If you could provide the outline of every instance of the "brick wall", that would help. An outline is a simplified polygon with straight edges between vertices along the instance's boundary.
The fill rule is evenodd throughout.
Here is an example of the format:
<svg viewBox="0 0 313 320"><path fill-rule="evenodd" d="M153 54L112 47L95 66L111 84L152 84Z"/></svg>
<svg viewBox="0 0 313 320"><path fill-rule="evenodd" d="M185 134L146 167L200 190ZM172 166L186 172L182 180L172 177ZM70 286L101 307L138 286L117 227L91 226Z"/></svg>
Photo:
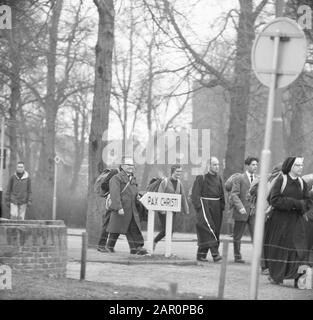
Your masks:
<svg viewBox="0 0 313 320"><path fill-rule="evenodd" d="M0 220L0 264L4 264L8 265L12 268L29 272L39 272L60 277L65 276L66 272L67 254L67 231L63 221L35 220L27 220L23 221L17 220Z"/></svg>

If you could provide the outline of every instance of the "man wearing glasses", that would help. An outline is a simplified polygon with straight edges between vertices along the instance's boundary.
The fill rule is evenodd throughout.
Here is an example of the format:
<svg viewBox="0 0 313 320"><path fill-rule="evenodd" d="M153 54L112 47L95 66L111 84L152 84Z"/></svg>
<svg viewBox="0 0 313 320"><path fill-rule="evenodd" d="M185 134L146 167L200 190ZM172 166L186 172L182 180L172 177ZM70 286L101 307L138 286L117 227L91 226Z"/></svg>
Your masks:
<svg viewBox="0 0 313 320"><path fill-rule="evenodd" d="M112 202L109 209L113 211L112 212L107 230L109 233L107 247L109 251L114 252L114 247L119 236L119 234L125 234L130 248L130 253L135 254L144 255L148 252L143 248L144 244L144 239L141 232L140 220L138 210L136 206L136 200L138 196L138 189L136 179L134 176L134 171L135 167L132 157L123 157L120 167L120 172L115 175L111 178L109 183L110 197Z"/></svg>

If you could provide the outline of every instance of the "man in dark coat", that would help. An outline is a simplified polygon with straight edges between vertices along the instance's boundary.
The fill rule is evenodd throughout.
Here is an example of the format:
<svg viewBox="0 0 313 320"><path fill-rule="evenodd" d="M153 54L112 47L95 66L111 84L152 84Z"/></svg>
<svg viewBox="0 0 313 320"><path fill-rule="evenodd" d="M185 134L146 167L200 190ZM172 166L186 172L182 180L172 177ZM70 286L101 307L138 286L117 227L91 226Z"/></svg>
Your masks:
<svg viewBox="0 0 313 320"><path fill-rule="evenodd" d="M9 179L6 195L6 202L10 209L10 218L15 219L24 220L27 206L31 205L31 200L32 202L31 195L32 194L31 187L31 180L29 174L25 169L24 161L19 161L17 165L15 174Z"/></svg>
<svg viewBox="0 0 313 320"><path fill-rule="evenodd" d="M258 158L254 157L248 157L245 161L246 171L239 176L234 182L232 186L231 195L231 199L234 206L233 211L233 217L235 221L234 226L233 232L234 254L235 262L240 263L246 263L242 258L240 250L241 240L247 225L252 239L253 237L254 226L255 220L255 211L253 210L254 206L249 200L249 191L251 184L257 177L255 174L258 167Z"/></svg>
<svg viewBox="0 0 313 320"><path fill-rule="evenodd" d="M120 233L121 234L125 234L129 245L131 254L147 254L147 250L143 248L144 244L144 240L141 232L140 219L136 205L136 201L138 197L138 189L135 176L134 178L134 166L133 159L129 157L124 157L120 168L120 172L111 178L109 183L110 197L112 202L109 208L112 212L107 230L109 234L108 242L107 246L110 251L114 253L114 247Z"/></svg>
<svg viewBox="0 0 313 320"><path fill-rule="evenodd" d="M191 196L193 205L196 211L196 226L198 241L197 261L209 261L206 259L209 248L214 261L215 263L222 259L218 252L220 231L225 205L225 199L222 179L218 173L219 171L219 162L216 157L212 157L209 162L208 174L197 176L192 188L192 196Z"/></svg>

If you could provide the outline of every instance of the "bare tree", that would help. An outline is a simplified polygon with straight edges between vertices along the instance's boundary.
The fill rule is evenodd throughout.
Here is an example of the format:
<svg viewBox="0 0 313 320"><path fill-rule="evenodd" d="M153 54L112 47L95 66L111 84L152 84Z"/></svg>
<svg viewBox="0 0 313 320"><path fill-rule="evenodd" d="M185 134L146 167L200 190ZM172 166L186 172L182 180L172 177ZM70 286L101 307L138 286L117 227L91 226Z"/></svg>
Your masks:
<svg viewBox="0 0 313 320"><path fill-rule="evenodd" d="M87 223L87 229L90 236L90 242L93 243L98 240L98 235L100 231L101 221L101 217L96 207L95 198L93 191L93 186L98 173L98 169L103 166L102 151L107 142L107 134L109 119L110 98L112 81L112 59L114 39L114 25L115 17L114 4L113 0L93 0L97 8L99 17L98 32L98 38L95 50L96 57L95 70L95 75L94 94L90 132L89 139L89 183Z"/></svg>
<svg viewBox="0 0 313 320"><path fill-rule="evenodd" d="M166 18L174 30L176 37L179 41L179 47L186 52L188 58L193 64L195 70L206 75L208 80L202 82L207 87L213 87L220 85L230 92L230 116L228 134L228 141L226 155L226 167L223 175L228 176L233 173L242 170L244 161L246 140L247 122L247 116L249 104L250 79L251 67L250 55L253 41L255 34L255 26L256 20L264 8L268 1L262 0L254 9L254 1L250 0L239 0L239 10L231 10L227 15L227 19L233 18L233 14L237 12L238 16L238 24L236 28L237 33L236 48L234 56L233 67L234 72L231 76L225 72L229 71L225 64L224 67L217 69L214 64L208 62L205 55L196 51L190 44L176 21L176 17L181 15L168 0L162 0L163 6L161 7L159 1L154 1L154 12L152 4L145 0L145 2L148 7L156 22L160 25L160 20ZM208 48L215 43L216 39L214 39L208 43ZM156 17L155 11L159 13L160 19ZM226 60L227 65L230 62ZM167 30L163 31L168 34Z"/></svg>

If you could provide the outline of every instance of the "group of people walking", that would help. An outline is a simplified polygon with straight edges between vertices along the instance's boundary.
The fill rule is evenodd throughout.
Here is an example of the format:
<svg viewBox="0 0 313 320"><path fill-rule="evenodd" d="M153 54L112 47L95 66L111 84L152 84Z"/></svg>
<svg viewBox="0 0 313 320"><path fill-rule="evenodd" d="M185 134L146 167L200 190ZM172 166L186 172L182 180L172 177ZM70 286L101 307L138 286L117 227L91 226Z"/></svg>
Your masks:
<svg viewBox="0 0 313 320"><path fill-rule="evenodd" d="M224 182L219 173L219 160L215 157L210 157L205 175L197 175L192 186L188 205L188 200L181 180L182 166L178 164L172 166L170 176L162 179L158 186L157 192L181 194L181 213L190 214L189 205L193 206L196 217L196 228L198 243L196 259L201 262L207 262L209 250L215 263L222 259L219 253L220 235L224 212L227 204L229 214L234 218L233 235L234 263L245 263L241 253L241 240L247 226L251 237L253 239L259 178L257 172L259 161L257 157L248 157L245 161L245 169L243 173L235 173ZM293 279L296 287L300 276L299 267L303 265L313 266L313 174L302 177L303 165L303 157L288 157L283 163L276 165L268 178L268 188L263 250L261 262L262 273L267 275L270 282L274 284L281 284L286 279ZM123 157L122 162L115 174L109 179L109 197L110 201L103 217L103 226L101 236L97 248L100 252L115 252L115 246L120 234L126 235L131 254L144 255L148 253L144 246L144 240L141 229L141 218L145 209L139 200L140 196L134 172L135 167L132 157ZM13 176L9 179L6 195L6 202L10 209L10 219L24 219L26 209L31 203L31 181L23 162L19 162ZM154 239L153 251L160 240L165 237L166 223L166 217L165 212L157 212L161 229ZM173 214L173 232L177 215Z"/></svg>
<svg viewBox="0 0 313 320"><path fill-rule="evenodd" d="M303 166L303 158L297 157L289 157L282 164L275 168L268 180L268 192L264 244L261 265L263 274L267 274L271 283L280 284L285 279L295 279L295 287L299 277L298 270L300 265L313 263L312 259L313 241L313 193L301 177ZM256 210L258 178L257 172L259 161L257 157L248 157L245 161L245 172L232 175L225 183L219 173L219 160L215 157L211 157L205 174L196 176L190 195L190 203L194 208L196 216L196 228L198 243L196 259L201 262L207 262L209 250L215 263L222 259L219 253L220 234L226 202L234 220L233 235L234 263L245 263L241 253L241 240L247 226L252 240L253 238ZM102 252L113 252L119 234L125 234L129 245L131 254L147 254L141 230L140 211L144 209L140 205L138 188L134 174L134 164L132 158L124 157L118 173L110 179L109 184L111 203L104 220L103 229L97 249ZM173 165L171 169L170 177L163 179L159 186L158 192L182 194L182 213L189 214L189 207L186 195L181 181L182 165ZM165 237L166 220L164 212L158 212L161 230L154 239L154 249L159 241ZM173 229L175 224L175 213L173 219ZM225 190L229 192L227 201Z"/></svg>
<svg viewBox="0 0 313 320"><path fill-rule="evenodd" d="M309 187L305 180L301 178L303 167L303 158L299 157L289 157L281 164L276 165L268 178L267 203L267 208L265 213L266 217L264 232L263 250L261 262L262 273L268 276L269 281L273 284L282 284L285 279L294 279L294 285L298 288L298 280L302 274L299 271L299 267L305 265L309 267L313 267L313 195L312 182ZM255 176L258 160L255 158L248 158L245 163L247 168L245 175L235 175L232 177L233 181L233 185L230 192L230 198L235 221L233 233L235 262L243 262L240 252L240 239L244 228L239 221L244 221L248 225L251 237L253 240L253 234L256 210L257 196L259 177ZM240 219L240 214L242 214L242 219Z"/></svg>

